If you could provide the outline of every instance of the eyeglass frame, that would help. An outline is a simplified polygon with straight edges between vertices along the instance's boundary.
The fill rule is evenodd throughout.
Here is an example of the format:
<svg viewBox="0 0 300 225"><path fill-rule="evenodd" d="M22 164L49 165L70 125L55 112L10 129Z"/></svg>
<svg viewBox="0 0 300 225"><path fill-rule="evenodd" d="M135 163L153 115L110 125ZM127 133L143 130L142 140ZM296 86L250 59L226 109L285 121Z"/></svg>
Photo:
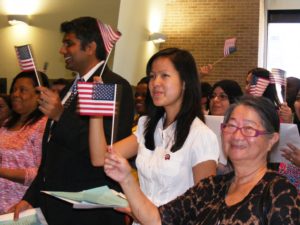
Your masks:
<svg viewBox="0 0 300 225"><path fill-rule="evenodd" d="M226 133L233 134L237 132L239 129L241 133L244 137L257 137L261 135L273 134L272 133L272 132L258 130L252 127L248 126L240 127L230 124L231 126L235 128L236 129L232 132L224 131L224 130L228 124L229 123L221 123L221 131ZM250 128L255 131L255 135L253 136L249 136L244 134L243 129L244 128Z"/></svg>
<svg viewBox="0 0 300 225"><path fill-rule="evenodd" d="M222 93L218 95L213 93L214 94L209 95L209 99L212 100L216 98L217 96L219 100L222 101L229 100L229 96L227 94L223 93Z"/></svg>

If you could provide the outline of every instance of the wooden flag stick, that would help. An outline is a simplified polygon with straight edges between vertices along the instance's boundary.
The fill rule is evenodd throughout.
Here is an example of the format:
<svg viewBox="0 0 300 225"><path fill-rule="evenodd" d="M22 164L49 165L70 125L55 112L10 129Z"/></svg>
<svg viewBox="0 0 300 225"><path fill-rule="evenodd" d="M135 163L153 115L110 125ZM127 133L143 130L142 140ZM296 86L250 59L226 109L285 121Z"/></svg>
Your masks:
<svg viewBox="0 0 300 225"><path fill-rule="evenodd" d="M30 54L30 56L32 59L34 70L37 80L38 84L38 86L42 86L39 78L38 71L37 72L36 68L33 56L31 52L31 50L30 45L27 45L29 54Z"/></svg>
<svg viewBox="0 0 300 225"><path fill-rule="evenodd" d="M223 57L219 59L212 64L212 66L213 66L220 62L227 57Z"/></svg>
<svg viewBox="0 0 300 225"><path fill-rule="evenodd" d="M106 66L107 63L111 53L111 50L106 58L106 59L104 63L103 67L99 76L102 77L102 75Z"/></svg>
<svg viewBox="0 0 300 225"><path fill-rule="evenodd" d="M114 99L114 107L113 112L114 110L112 121L111 136L110 144L111 148L112 148L114 141L114 136L115 124L116 108L116 103L117 89L117 85L115 84Z"/></svg>

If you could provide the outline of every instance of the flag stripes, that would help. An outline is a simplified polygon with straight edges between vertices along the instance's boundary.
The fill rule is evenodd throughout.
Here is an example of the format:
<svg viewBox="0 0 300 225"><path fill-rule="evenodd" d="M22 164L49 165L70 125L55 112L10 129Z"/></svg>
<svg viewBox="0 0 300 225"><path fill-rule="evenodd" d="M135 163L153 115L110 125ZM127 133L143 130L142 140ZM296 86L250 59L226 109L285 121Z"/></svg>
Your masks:
<svg viewBox="0 0 300 225"><path fill-rule="evenodd" d="M119 31L115 31L108 25L103 23L99 20L98 19L98 24L101 35L103 39L104 44L107 56L109 54L112 49L114 45L118 40L121 36L121 34Z"/></svg>
<svg viewBox="0 0 300 225"><path fill-rule="evenodd" d="M250 89L249 91L251 95L260 97L261 96L262 96L270 82L268 79L266 79L252 75L252 80L250 85Z"/></svg>
<svg viewBox="0 0 300 225"><path fill-rule="evenodd" d="M270 83L277 84L284 86L286 86L286 82L285 71L280 69L273 68L271 73L270 76Z"/></svg>
<svg viewBox="0 0 300 225"><path fill-rule="evenodd" d="M88 82L78 82L78 111L80 115L97 116L114 116L116 106L115 102L116 86L118 85L112 84L104 84Z"/></svg>
<svg viewBox="0 0 300 225"><path fill-rule="evenodd" d="M22 46L15 46L15 48L17 56L21 70L22 71L30 71L35 70L35 66L33 58L31 52L30 45L26 45Z"/></svg>
<svg viewBox="0 0 300 225"><path fill-rule="evenodd" d="M236 38L232 38L225 40L224 47L224 57L225 57L231 54L236 51Z"/></svg>

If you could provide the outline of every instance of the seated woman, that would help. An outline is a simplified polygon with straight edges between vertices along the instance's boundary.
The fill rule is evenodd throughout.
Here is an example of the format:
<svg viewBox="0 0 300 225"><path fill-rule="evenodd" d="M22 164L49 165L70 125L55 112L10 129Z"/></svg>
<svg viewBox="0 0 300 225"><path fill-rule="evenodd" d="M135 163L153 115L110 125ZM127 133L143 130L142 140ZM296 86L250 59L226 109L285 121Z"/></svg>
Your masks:
<svg viewBox="0 0 300 225"><path fill-rule="evenodd" d="M234 169L232 173L204 179L181 196L159 208L155 206L144 196L135 180L130 173L130 167L127 161L116 152L108 153L105 161L104 168L108 176L119 182L128 200L134 214L142 224L195 224L199 225L224 224L253 224L292 225L300 224L300 198L295 188L285 177L267 169L267 157L273 145L277 143L279 138L279 118L273 105L267 98L248 96L241 98L238 103L231 105L225 116L222 126L222 140L224 149L231 161Z"/></svg>
<svg viewBox="0 0 300 225"><path fill-rule="evenodd" d="M11 207L21 200L25 192L35 177L41 160L41 156L42 138L47 119L38 108L38 102L39 94L35 88L38 84L34 71L28 72L20 72L13 80L10 91L12 106L12 111L11 116L0 129L0 160L0 214L6 213L9 209ZM45 74L41 73L41 77L45 86L48 86L48 80Z"/></svg>
<svg viewBox="0 0 300 225"><path fill-rule="evenodd" d="M281 122L286 123L291 123L292 121L292 111L291 109L286 102L285 102L281 104L278 95L275 84L270 82L271 78L271 73L267 70L263 68L255 68L248 71L246 79L245 93L250 95L257 96L262 96L268 98L274 105L280 116L280 118Z"/></svg>
<svg viewBox="0 0 300 225"><path fill-rule="evenodd" d="M232 80L222 80L215 83L212 88L211 94L209 98L210 99L209 103L210 109L209 113L210 115L223 116L228 108L229 108L230 104L234 103L237 99L243 95L241 88L237 82Z"/></svg>
<svg viewBox="0 0 300 225"><path fill-rule="evenodd" d="M197 77L197 69L193 56L185 50L174 48L168 48L158 52L151 57L147 65L147 75L149 79L148 87L150 92L151 98L147 112L147 116L141 117L138 123L138 127L136 132L130 136L114 144L112 148L123 156L127 158L137 155L136 163L137 167L139 180L143 192L157 207L173 199L182 194L189 188L204 178L216 174L216 167L219 154L218 142L216 136L200 119L204 117L199 107L200 95ZM104 163L104 158L107 148L104 136L103 121L101 117L90 119L90 147L91 159L94 166L102 166Z"/></svg>
<svg viewBox="0 0 300 225"><path fill-rule="evenodd" d="M0 94L0 126L1 128L4 123L9 117L11 113L11 101L9 96L4 94Z"/></svg>

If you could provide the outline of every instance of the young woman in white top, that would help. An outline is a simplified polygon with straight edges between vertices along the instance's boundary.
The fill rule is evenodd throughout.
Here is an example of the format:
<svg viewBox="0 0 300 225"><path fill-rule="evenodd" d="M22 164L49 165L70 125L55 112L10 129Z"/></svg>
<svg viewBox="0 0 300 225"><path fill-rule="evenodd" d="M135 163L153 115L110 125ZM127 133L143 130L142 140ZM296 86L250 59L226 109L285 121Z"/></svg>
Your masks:
<svg viewBox="0 0 300 225"><path fill-rule="evenodd" d="M160 51L152 56L147 65L147 75L149 78L149 84L148 86L151 97L148 98L147 105L147 115L140 118L136 132L130 136L114 144L113 149L124 157L129 158L137 154L136 162L141 189L148 198L157 206L161 205L184 193L188 188L192 186L200 180L216 173L216 168L219 155L219 149L217 139L215 135L201 120L203 120L203 114L199 105L201 93L199 89L196 64L192 55L187 51L175 48L169 48ZM94 117L90 119L90 149L91 159L94 166L103 166L104 162L104 157L107 150L106 142L104 136L102 117Z"/></svg>

